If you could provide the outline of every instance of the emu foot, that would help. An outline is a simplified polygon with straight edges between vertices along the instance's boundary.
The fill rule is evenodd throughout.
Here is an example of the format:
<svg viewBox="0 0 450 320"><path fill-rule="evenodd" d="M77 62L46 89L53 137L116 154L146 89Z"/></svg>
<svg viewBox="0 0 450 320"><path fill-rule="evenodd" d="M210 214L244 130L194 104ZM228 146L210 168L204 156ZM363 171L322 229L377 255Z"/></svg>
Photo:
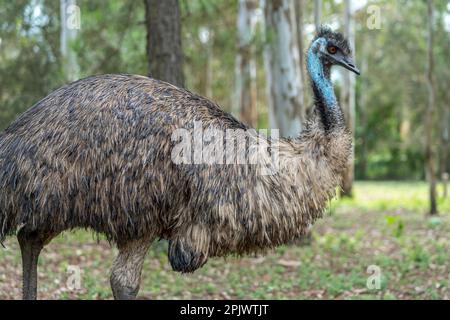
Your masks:
<svg viewBox="0 0 450 320"><path fill-rule="evenodd" d="M183 239L169 240L168 257L173 270L184 273L188 273L193 272L197 269L203 266L207 261L207 254L199 250L194 248L193 244Z"/></svg>

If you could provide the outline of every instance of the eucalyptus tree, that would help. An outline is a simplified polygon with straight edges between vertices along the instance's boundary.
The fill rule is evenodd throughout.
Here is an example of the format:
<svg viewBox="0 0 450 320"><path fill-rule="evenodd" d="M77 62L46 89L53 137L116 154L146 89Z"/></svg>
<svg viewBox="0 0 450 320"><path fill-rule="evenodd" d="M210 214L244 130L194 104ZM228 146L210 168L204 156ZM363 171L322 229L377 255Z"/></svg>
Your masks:
<svg viewBox="0 0 450 320"><path fill-rule="evenodd" d="M269 117L269 124L271 128L279 129L282 136L296 136L301 130L304 117L304 110L301 102L302 100L303 88L301 87L299 54L297 38L297 34L294 2L290 0L262 0L262 7L264 8L266 43L266 47L264 55L267 86Z"/></svg>
<svg viewBox="0 0 450 320"><path fill-rule="evenodd" d="M163 80L178 86L184 87L183 62L183 54L181 40L181 25L179 4L178 0L144 0L146 13L147 41L147 48L149 71L149 75L157 79Z"/></svg>
<svg viewBox="0 0 450 320"><path fill-rule="evenodd" d="M235 113L239 113L239 118L245 123L253 127L257 126L258 115L257 111L256 66L255 57L254 38L257 21L258 0L239 0L237 20L237 33L238 37L237 44L237 49L235 75L236 79L235 92L236 97L235 106Z"/></svg>

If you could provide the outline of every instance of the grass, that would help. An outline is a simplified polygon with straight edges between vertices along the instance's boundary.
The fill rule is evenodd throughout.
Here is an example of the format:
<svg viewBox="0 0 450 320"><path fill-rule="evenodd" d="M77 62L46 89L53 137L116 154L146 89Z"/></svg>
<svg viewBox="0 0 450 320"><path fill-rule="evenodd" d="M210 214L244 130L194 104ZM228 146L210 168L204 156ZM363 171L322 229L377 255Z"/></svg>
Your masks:
<svg viewBox="0 0 450 320"><path fill-rule="evenodd" d="M167 258L167 243L162 241L154 244L145 261L141 289L139 297L147 299L368 299L450 299L450 279L449 275L450 259L450 198L439 200L440 216L431 218L426 216L427 206L427 185L420 182L358 182L355 186L355 198L347 200L333 200L325 217L314 226L311 244L282 246L264 256L255 256L239 258L211 259L204 267L193 274L183 275L171 271ZM78 231L65 234L52 242L43 252L39 265L39 298L58 299L112 299L109 285L109 270L116 251L102 238L98 239L88 232ZM7 248L0 250L0 299L18 299L20 295L20 256L16 239L10 237L6 243ZM80 289L69 289L67 284L74 268L81 271ZM379 283L379 288L367 287L368 282L375 285ZM379 271L379 277L368 278L375 272Z"/></svg>

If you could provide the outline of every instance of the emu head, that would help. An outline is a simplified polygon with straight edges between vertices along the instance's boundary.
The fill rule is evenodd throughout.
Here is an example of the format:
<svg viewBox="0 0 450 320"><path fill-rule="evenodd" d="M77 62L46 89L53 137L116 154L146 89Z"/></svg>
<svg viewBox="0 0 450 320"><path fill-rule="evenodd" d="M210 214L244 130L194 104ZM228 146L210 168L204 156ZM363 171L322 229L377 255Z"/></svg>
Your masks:
<svg viewBox="0 0 450 320"><path fill-rule="evenodd" d="M332 65L339 65L359 75L360 71L356 67L353 61L351 49L348 42L341 33L332 31L329 27L322 26L313 40L309 50L310 53L315 55L319 58L328 74Z"/></svg>

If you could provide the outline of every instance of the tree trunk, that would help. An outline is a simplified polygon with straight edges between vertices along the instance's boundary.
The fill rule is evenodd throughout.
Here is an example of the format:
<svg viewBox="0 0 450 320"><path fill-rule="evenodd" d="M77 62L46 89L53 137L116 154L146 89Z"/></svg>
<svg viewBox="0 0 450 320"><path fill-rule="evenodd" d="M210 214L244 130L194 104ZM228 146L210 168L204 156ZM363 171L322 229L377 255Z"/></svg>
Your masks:
<svg viewBox="0 0 450 320"><path fill-rule="evenodd" d="M442 181L443 185L443 196L445 199L448 195L448 188L449 170L448 166L449 158L450 133L449 123L450 121L450 113L448 104L445 102L443 102L442 123L441 151L441 164L440 168ZM448 93L445 94L448 96Z"/></svg>
<svg viewBox="0 0 450 320"><path fill-rule="evenodd" d="M304 116L304 111L301 104L303 91L301 86L300 75L299 54L297 40L297 33L295 25L295 13L294 2L291 0L263 0L264 6L266 45L264 56L268 90L269 123L271 128L280 130L280 136L297 136L301 130L302 122Z"/></svg>
<svg viewBox="0 0 450 320"><path fill-rule="evenodd" d="M426 73L428 93L428 103L425 121L425 128L426 132L425 137L426 139L425 144L426 174L430 189L429 190L430 209L428 214L433 215L437 214L436 191L436 182L435 157L435 153L433 139L434 116L435 102L435 97L433 79L433 34L433 0L428 0L427 4L428 14L427 60L427 69Z"/></svg>
<svg viewBox="0 0 450 320"><path fill-rule="evenodd" d="M303 22L304 0L295 0L296 25L297 29L297 38L299 53L300 77L300 83L303 92L301 96L301 100L300 102L307 115L307 106L309 105L309 101L307 102L306 82L305 63L304 59L305 55L303 37L304 39L303 28Z"/></svg>
<svg viewBox="0 0 450 320"><path fill-rule="evenodd" d="M354 74L344 70L343 78L342 99L341 105L343 110L347 126L351 132L354 139L355 123L355 78ZM348 40L353 50L355 46L354 35L354 27L352 15L351 0L345 0L344 5L344 34ZM348 166L343 176L342 189L341 195L345 197L352 197L352 190L354 175L354 163L353 159L350 159ZM352 55L356 55L354 51ZM354 155L354 150L351 151Z"/></svg>
<svg viewBox="0 0 450 320"><path fill-rule="evenodd" d="M256 23L256 11L258 7L258 0L239 0L239 6L237 20L238 42L236 61L236 104L235 108L241 120L248 125L254 128L256 127L258 118L256 100L257 96L256 89L256 65L254 55L254 50L253 39Z"/></svg>
<svg viewBox="0 0 450 320"><path fill-rule="evenodd" d="M321 24L321 17L322 5L322 1L320 0L315 0L314 3L314 21L316 32L320 28Z"/></svg>
<svg viewBox="0 0 450 320"><path fill-rule="evenodd" d="M144 0L146 12L147 44L147 49L149 72L149 76L161 80L171 83L180 87L184 87L183 64L183 55L181 41L181 26L179 5L178 0Z"/></svg>
<svg viewBox="0 0 450 320"><path fill-rule="evenodd" d="M72 47L73 42L77 35L77 31L80 27L80 14L79 9L76 5L76 0L60 0L60 17L61 21L60 40L60 48L62 60L62 68L64 77L66 81L73 81L78 79L79 75L79 67L76 59L76 55Z"/></svg>
<svg viewBox="0 0 450 320"><path fill-rule="evenodd" d="M449 176L448 172L443 172L445 173L442 173L443 192L442 197L445 198L448 196L448 190Z"/></svg>
<svg viewBox="0 0 450 320"><path fill-rule="evenodd" d="M359 115L359 123L363 128L367 128L368 118L368 113L366 108L367 102L367 86L368 88L367 79L367 75L369 74L368 53L369 55L367 41L365 37L363 37L361 47L361 64L360 69L362 75L360 79L361 87L358 101L359 109L358 107ZM367 130L362 137L360 157L358 160L360 177L364 180L367 176L367 167L368 149L368 145Z"/></svg>

